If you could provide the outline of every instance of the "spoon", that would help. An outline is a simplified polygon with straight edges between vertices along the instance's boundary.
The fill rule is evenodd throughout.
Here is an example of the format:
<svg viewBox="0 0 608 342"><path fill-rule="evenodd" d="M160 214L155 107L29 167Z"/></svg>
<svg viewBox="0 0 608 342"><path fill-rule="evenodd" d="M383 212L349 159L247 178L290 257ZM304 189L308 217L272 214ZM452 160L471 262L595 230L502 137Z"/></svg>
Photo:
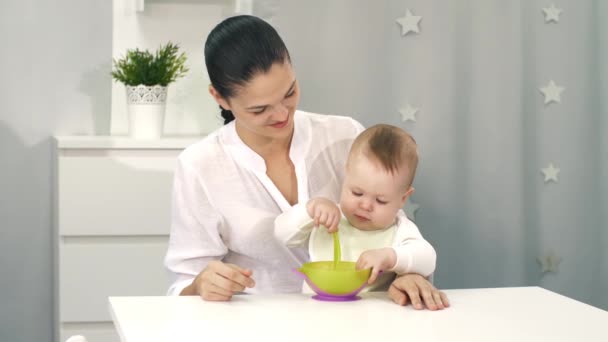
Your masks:
<svg viewBox="0 0 608 342"><path fill-rule="evenodd" d="M341 258L341 250L339 238L338 233L338 231L336 231L332 233L333 237L334 256L333 269L336 269L339 262L340 262Z"/></svg>

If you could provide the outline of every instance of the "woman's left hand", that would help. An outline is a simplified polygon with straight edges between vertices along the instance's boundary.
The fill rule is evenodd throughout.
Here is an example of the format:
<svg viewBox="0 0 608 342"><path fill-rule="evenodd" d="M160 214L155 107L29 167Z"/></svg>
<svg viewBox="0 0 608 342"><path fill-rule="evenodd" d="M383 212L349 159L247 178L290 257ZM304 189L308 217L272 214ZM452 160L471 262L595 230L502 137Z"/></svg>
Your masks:
<svg viewBox="0 0 608 342"><path fill-rule="evenodd" d="M407 304L409 300L414 308L418 310L424 309L425 307L432 311L439 310L449 307L449 302L447 296L442 292L438 290L425 278L418 274L404 274L396 278L391 285L388 291L389 297L396 303L403 306Z"/></svg>

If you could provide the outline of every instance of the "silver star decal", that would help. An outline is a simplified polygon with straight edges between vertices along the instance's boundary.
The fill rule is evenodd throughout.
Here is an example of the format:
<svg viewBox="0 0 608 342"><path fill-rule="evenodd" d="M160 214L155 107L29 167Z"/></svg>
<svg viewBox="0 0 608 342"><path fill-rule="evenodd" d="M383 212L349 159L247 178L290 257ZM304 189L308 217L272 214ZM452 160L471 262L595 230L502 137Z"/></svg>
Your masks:
<svg viewBox="0 0 608 342"><path fill-rule="evenodd" d="M547 8L542 9L544 13L545 17L545 23L551 22L552 21L556 23L559 21L559 15L561 14L562 10L562 9L555 7L555 4L551 4L551 6Z"/></svg>
<svg viewBox="0 0 608 342"><path fill-rule="evenodd" d="M550 80L549 84L547 86L543 87L540 88L540 92L545 96L544 104L548 104L552 102L560 103L561 101L561 93L566 89L563 87L557 86L553 80Z"/></svg>
<svg viewBox="0 0 608 342"><path fill-rule="evenodd" d="M403 122L407 121L411 121L416 122L416 115L419 110L419 108L414 107L409 104L405 104L407 105L403 108L399 109L399 113L401 114L401 119Z"/></svg>
<svg viewBox="0 0 608 342"><path fill-rule="evenodd" d="M546 168L542 168L541 171L543 173L544 177L544 182L546 183L550 181L558 182L558 174L560 171L560 169L555 167L553 163L549 163L549 164Z"/></svg>
<svg viewBox="0 0 608 342"><path fill-rule="evenodd" d="M537 261L541 267L541 271L543 274L548 273L557 273L559 265L563 259L552 251L550 252L541 257L537 257Z"/></svg>
<svg viewBox="0 0 608 342"><path fill-rule="evenodd" d="M406 9L406 13L405 16L397 18L396 22L401 25L401 35L404 36L410 32L419 33L419 27L418 25L423 16L414 16L409 9Z"/></svg>

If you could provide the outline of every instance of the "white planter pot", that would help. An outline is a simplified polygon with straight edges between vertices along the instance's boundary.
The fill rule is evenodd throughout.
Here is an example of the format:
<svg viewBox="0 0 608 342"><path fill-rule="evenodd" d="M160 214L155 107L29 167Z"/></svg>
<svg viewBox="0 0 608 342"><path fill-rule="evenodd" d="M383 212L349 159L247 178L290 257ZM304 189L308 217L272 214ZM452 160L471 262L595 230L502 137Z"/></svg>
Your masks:
<svg viewBox="0 0 608 342"><path fill-rule="evenodd" d="M152 86L139 85L137 86L126 86L127 94L129 129L129 135L135 139L157 139L161 138L163 129L166 105L167 87L158 85Z"/></svg>

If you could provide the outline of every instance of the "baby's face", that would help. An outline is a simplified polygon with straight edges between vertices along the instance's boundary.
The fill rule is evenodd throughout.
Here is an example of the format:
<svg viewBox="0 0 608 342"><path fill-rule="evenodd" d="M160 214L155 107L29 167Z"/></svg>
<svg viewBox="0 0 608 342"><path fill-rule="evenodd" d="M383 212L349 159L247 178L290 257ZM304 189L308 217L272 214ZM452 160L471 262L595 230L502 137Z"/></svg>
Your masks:
<svg viewBox="0 0 608 342"><path fill-rule="evenodd" d="M345 179L342 189L340 201L341 210L351 225L362 230L374 230L383 229L394 223L398 210L402 208L411 191L406 191L404 182L406 169L404 168L393 174L385 170L377 163L360 154L350 158L346 171Z"/></svg>

